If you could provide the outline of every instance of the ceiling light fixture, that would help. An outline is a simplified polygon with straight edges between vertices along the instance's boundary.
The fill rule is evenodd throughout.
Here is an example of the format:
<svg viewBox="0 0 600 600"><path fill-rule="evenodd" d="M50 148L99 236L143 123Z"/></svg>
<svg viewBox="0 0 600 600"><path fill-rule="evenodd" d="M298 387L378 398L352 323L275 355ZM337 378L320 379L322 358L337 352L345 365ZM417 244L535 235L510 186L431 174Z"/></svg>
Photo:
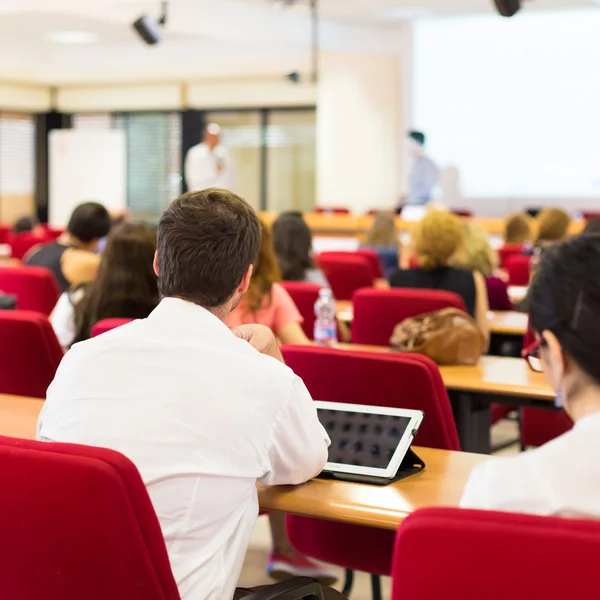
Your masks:
<svg viewBox="0 0 600 600"><path fill-rule="evenodd" d="M56 31L48 33L45 37L46 40L53 43L68 44L92 44L98 42L99 38L97 33L85 31L74 31Z"/></svg>
<svg viewBox="0 0 600 600"><path fill-rule="evenodd" d="M167 22L167 18L168 2L164 0L161 4L161 13L157 21L145 15L143 15L136 20L132 25L134 29L146 44L151 45L157 44L162 40L163 28Z"/></svg>

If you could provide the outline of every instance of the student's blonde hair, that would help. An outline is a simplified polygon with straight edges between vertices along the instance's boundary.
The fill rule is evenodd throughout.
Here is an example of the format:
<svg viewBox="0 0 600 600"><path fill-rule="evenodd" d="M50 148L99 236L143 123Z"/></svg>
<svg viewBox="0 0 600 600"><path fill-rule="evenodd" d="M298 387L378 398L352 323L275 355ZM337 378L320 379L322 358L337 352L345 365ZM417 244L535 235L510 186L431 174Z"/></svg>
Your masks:
<svg viewBox="0 0 600 600"><path fill-rule="evenodd" d="M432 269L449 265L451 261L464 246L465 236L460 218L451 213L439 210L432 210L425 215L422 220L415 225L412 235L414 249L418 256L421 268Z"/></svg>
<svg viewBox="0 0 600 600"><path fill-rule="evenodd" d="M471 271L478 272L487 277L492 276L499 263L498 254L491 246L486 232L482 227L472 222L464 222L463 227L465 235L465 244L462 252L453 258L452 262L454 266L460 267Z"/></svg>
<svg viewBox="0 0 600 600"><path fill-rule="evenodd" d="M556 242L564 240L567 236L570 223L570 217L568 213L561 209L557 208L548 208L541 211L537 218L537 222L538 228L536 242L538 244L542 242Z"/></svg>
<svg viewBox="0 0 600 600"><path fill-rule="evenodd" d="M503 236L505 244L522 244L532 240L532 234L530 222L526 215L519 213L515 213L507 217L504 224L504 231Z"/></svg>
<svg viewBox="0 0 600 600"><path fill-rule="evenodd" d="M399 233L396 227L394 215L390 213L380 212L377 213L369 230L367 233L366 244L374 246L389 246L398 247L398 237Z"/></svg>

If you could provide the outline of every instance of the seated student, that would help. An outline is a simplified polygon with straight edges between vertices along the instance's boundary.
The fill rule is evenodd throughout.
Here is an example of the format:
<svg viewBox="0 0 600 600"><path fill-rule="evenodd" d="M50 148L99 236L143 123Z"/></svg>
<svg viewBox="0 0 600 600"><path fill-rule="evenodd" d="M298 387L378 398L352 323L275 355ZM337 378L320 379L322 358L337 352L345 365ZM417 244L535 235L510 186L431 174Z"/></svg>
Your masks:
<svg viewBox="0 0 600 600"><path fill-rule="evenodd" d="M537 256L541 256L548 247L567 238L571 219L568 213L559 208L546 208L540 212L537 218L537 234L535 238L535 247L533 253Z"/></svg>
<svg viewBox="0 0 600 600"><path fill-rule="evenodd" d="M124 453L136 464L147 487L162 529L173 572L183 600L231 600L258 514L256 481L269 485L302 483L320 473L327 459L328 436L319 422L312 398L301 380L284 365L274 334L262 325L245 325L232 331L224 324L248 288L260 243L260 224L249 204L229 191L210 189L182 195L165 210L158 225L158 248L154 264L162 301L147 319L138 320L77 345L66 354L49 389L38 423L38 439L108 447ZM325 597L340 598L337 592L327 589Z"/></svg>
<svg viewBox="0 0 600 600"><path fill-rule="evenodd" d="M90 281L95 277L100 261L100 257L97 253L99 240L109 233L111 226L110 215L103 205L93 202L87 202L77 206L72 213L65 233L53 243L34 249L25 259L25 264L29 265L46 267L54 273L61 292L73 285Z"/></svg>
<svg viewBox="0 0 600 600"><path fill-rule="evenodd" d="M525 244L532 241L532 236L529 218L521 213L515 213L506 218L504 225L503 239L505 244L510 245L516 245Z"/></svg>
<svg viewBox="0 0 600 600"><path fill-rule="evenodd" d="M600 268L600 236L582 235L548 249L530 286L530 321L536 337L536 348L531 350L530 365L543 371L565 410L575 423L572 430L536 449L511 457L496 458L475 468L464 491L460 506L548 515L600 518L600 467L598 461L600 454L600 361L598 356L600 345L600 281L597 275Z"/></svg>
<svg viewBox="0 0 600 600"><path fill-rule="evenodd" d="M46 235L44 230L39 224L35 217L28 216L19 218L14 224L10 233L7 237L7 242L11 247L11 256L16 259L21 260L33 249L46 242Z"/></svg>
<svg viewBox="0 0 600 600"><path fill-rule="evenodd" d="M489 335L487 314L488 310L488 300L485 279L479 272L473 272L452 266L453 262L465 246L465 235L460 218L448 212L435 210L427 213L420 222L415 225L412 236L419 267L414 269L397 269L389 278L390 287L428 289L454 292L463 298L468 313L474 317L485 336Z"/></svg>
<svg viewBox="0 0 600 600"><path fill-rule="evenodd" d="M274 252L271 235L267 227L261 222L261 241L259 253L253 272L248 291L236 309L231 312L227 321L227 326L234 327L244 324L257 323L264 325L270 328L282 344L310 344L301 326L303 319L290 295L278 282L281 281L281 275Z"/></svg>
<svg viewBox="0 0 600 600"><path fill-rule="evenodd" d="M59 341L63 347L68 348L73 344L88 339L95 324L103 319L112 318L129 318L133 319L146 318L158 304L159 300L156 276L153 269L153 260L156 249L156 233L145 224L125 224L118 227L109 235L100 263L97 276L93 281L76 286L62 294L49 318Z"/></svg>
<svg viewBox="0 0 600 600"><path fill-rule="evenodd" d="M312 232L299 212L282 213L273 223L272 230L274 249L281 272L284 281L305 281L329 287L329 284L323 272L315 266L312 251Z"/></svg>
<svg viewBox="0 0 600 600"><path fill-rule="evenodd" d="M366 243L361 245L361 247L373 248L378 253L384 272L386 278L399 266L399 232L396 227L395 222L395 216L390 213L379 212L375 217L371 227L367 233Z"/></svg>
<svg viewBox="0 0 600 600"><path fill-rule="evenodd" d="M44 236L44 232L40 225L35 217L29 216L18 218L13 225L12 230L12 234L17 235L23 233L30 233L36 235L41 238L45 237Z"/></svg>
<svg viewBox="0 0 600 600"><path fill-rule="evenodd" d="M484 276L488 295L489 309L499 311L513 310L512 304L509 297L506 283L496 276L499 261L497 252L491 247L488 236L482 227L473 222L464 222L463 226L466 240L464 251L453 260L453 265L473 272L477 272Z"/></svg>

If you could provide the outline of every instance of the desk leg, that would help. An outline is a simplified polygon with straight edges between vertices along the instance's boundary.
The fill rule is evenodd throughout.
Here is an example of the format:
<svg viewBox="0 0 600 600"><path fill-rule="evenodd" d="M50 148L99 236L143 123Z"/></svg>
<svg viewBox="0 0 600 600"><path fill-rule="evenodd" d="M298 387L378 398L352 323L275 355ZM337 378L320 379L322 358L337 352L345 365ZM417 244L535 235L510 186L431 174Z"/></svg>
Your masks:
<svg viewBox="0 0 600 600"><path fill-rule="evenodd" d="M490 403L488 399L480 395L467 392L452 391L449 395L452 405L462 451L486 454L491 452L490 432L491 424L491 418Z"/></svg>

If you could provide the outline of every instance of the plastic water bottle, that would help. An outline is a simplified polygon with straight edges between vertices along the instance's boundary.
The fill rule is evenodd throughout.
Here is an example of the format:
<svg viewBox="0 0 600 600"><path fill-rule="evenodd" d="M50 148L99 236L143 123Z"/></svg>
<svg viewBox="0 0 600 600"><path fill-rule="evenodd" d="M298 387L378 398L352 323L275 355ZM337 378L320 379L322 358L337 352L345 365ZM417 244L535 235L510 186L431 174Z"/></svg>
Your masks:
<svg viewBox="0 0 600 600"><path fill-rule="evenodd" d="M314 328L314 339L316 344L322 346L335 346L337 342L336 302L329 288L322 288L319 293L319 297L315 304L315 314L316 318Z"/></svg>

